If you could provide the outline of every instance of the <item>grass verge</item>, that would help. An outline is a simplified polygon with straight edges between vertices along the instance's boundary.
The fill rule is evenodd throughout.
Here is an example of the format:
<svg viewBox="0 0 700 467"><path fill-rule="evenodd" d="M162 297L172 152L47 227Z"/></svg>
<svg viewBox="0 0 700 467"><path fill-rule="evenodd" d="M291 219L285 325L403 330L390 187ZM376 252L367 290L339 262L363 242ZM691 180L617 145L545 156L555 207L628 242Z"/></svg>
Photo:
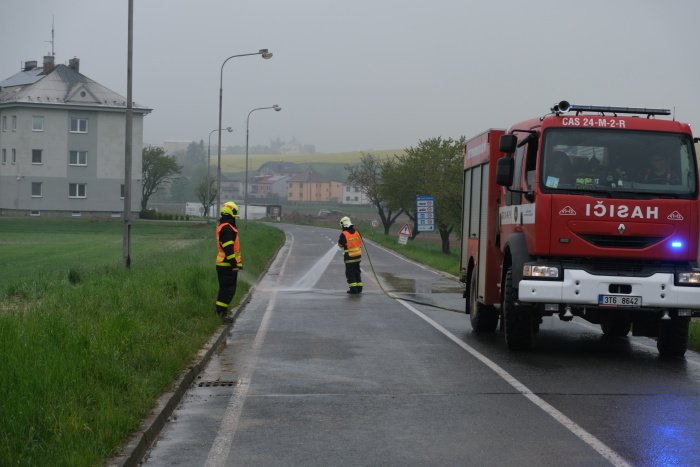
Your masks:
<svg viewBox="0 0 700 467"><path fill-rule="evenodd" d="M445 255L441 250L440 245L434 242L423 239L419 236L413 240L409 240L405 246L398 243L398 237L394 235L385 235L382 233L374 232L369 229L363 229L361 232L364 238L371 240L385 247L393 250L408 258L420 263L425 264L435 269L457 276L459 273L459 261L460 257L459 252L453 252L449 255Z"/></svg>
<svg viewBox="0 0 700 467"><path fill-rule="evenodd" d="M23 305L0 312L0 465L61 465L84 466L100 464L113 455L128 435L136 431L160 395L189 363L220 324L212 309L217 286L213 262L215 254L212 225L203 224L180 230L173 226L168 239L168 227L164 225L153 231L161 248L145 248L148 253L136 256L129 271L113 263L82 267L51 268L47 273L17 279L5 291L17 291L23 282L41 283L40 287L29 288L32 294L13 296ZM246 270L242 278L257 278L283 242L283 232L261 224L250 223L247 229L241 231ZM74 228L73 234L88 244L95 233ZM242 297L252 284L240 279L237 298ZM135 251L149 242L143 238L144 244L135 243ZM50 221L41 228L51 228Z"/></svg>

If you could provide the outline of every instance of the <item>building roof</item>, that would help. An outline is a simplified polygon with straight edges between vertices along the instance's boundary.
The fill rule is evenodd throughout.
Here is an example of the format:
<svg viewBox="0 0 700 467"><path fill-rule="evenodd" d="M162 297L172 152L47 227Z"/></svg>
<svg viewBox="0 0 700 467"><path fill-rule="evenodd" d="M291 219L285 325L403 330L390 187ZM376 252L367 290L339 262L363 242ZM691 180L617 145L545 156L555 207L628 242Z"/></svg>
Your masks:
<svg viewBox="0 0 700 467"><path fill-rule="evenodd" d="M264 176L256 177L253 183L256 184L272 184L289 179L289 176L285 175L268 175Z"/></svg>
<svg viewBox="0 0 700 467"><path fill-rule="evenodd" d="M308 171L303 173L292 176L289 180L289 182L307 182L324 183L328 183L332 181L324 176L314 171Z"/></svg>
<svg viewBox="0 0 700 467"><path fill-rule="evenodd" d="M0 106L20 105L33 105L37 106L54 105L76 107L86 107L106 109L126 109L126 98L76 71L67 65L58 64L47 74L43 74L43 68L37 68L22 71L0 82ZM134 104L134 112L149 113L151 109Z"/></svg>

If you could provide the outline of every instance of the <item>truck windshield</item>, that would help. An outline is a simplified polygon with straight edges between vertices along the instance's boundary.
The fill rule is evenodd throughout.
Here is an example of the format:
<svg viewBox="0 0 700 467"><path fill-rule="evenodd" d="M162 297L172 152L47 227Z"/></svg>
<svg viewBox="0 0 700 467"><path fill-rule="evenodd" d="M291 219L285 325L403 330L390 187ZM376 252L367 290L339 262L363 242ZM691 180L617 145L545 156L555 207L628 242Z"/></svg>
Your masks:
<svg viewBox="0 0 700 467"><path fill-rule="evenodd" d="M543 153L541 164L541 187L546 192L564 191L569 192L603 192L614 196L615 192L624 192L628 195L684 197L694 197L696 192L697 168L691 138L684 134L642 131L626 131L593 129L551 128L544 132Z"/></svg>

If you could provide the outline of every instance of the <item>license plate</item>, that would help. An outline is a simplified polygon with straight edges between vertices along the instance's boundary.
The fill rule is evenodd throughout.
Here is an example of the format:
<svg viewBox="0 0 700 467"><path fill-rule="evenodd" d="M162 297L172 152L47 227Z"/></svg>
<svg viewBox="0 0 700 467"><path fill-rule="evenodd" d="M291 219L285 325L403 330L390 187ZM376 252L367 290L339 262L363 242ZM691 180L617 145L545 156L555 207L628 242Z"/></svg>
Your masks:
<svg viewBox="0 0 700 467"><path fill-rule="evenodd" d="M642 307L642 296L630 296L608 295L599 295L599 299L598 302L600 306L606 306L629 307Z"/></svg>

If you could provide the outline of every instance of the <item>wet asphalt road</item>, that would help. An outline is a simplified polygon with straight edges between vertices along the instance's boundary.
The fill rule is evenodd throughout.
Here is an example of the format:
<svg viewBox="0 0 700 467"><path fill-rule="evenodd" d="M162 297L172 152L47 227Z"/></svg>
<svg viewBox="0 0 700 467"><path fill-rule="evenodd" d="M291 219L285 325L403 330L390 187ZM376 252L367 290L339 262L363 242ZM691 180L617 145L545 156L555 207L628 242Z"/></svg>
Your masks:
<svg viewBox="0 0 700 467"><path fill-rule="evenodd" d="M471 332L468 315L389 298L379 289L366 254L362 262L364 291L361 297L347 295L341 254L333 250L338 231L300 226L281 226L287 233L287 242L229 335L226 346L213 360L186 396L145 461L146 466L350 465L581 466L614 465L657 466L700 466L700 357L690 351L684 360L659 360L653 341L645 338L604 339L598 327L583 321L564 323L555 318L545 318L534 351L509 354L501 334L477 336ZM383 287L401 297L460 310L465 306L458 282L371 245L367 250Z"/></svg>

